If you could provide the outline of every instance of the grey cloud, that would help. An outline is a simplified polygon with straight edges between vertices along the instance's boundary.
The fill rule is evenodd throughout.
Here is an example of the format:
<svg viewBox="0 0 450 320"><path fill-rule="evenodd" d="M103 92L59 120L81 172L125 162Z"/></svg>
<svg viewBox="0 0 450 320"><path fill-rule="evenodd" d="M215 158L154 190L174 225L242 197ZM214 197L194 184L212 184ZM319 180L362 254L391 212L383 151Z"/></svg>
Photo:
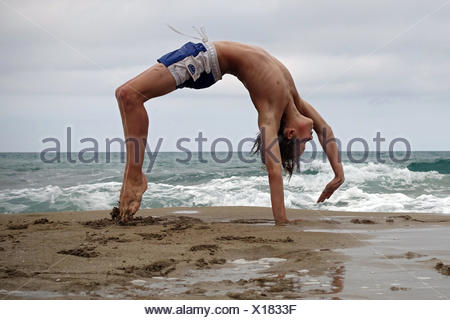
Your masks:
<svg viewBox="0 0 450 320"><path fill-rule="evenodd" d="M0 13L0 45L2 52L0 63L0 95L5 102L1 104L3 120L0 125L17 118L17 114L7 113L10 107L21 109L24 102L34 101L35 107L30 112L37 113L51 105L54 111L64 110L75 115L79 102L86 108L96 108L89 96L108 97L108 103L114 103L113 89L155 63L156 58L190 40L169 30L165 24L169 23L183 32L196 35L191 25L206 26L210 39L240 41L264 47L287 65L293 75L300 93L314 100L332 101L337 99L341 105L357 105L370 115L374 106L384 104L401 109L412 99L432 99L439 106L445 105L450 96L447 86L450 78L450 66L448 60L450 53L450 5L422 20L430 12L442 4L445 0L419 1L359 1L353 0L331 1L241 1L238 6L222 1L71 1L7 1L28 18L22 16L3 4ZM229 97L239 105L247 105L252 110L245 88L235 79L229 76L212 88L199 92L186 89L176 93L171 101L180 101L193 108L200 99L217 102L216 112L223 112L225 97ZM59 106L48 96L66 96L68 104ZM118 116L116 109L112 115L105 116L114 122ZM162 106L158 116L170 116ZM235 125L242 127L249 125L238 119ZM9 134L15 130L15 126L7 126ZM355 99L362 99L366 104L356 104ZM42 26L50 35L32 23ZM324 102L324 114L329 113ZM409 30L410 26L418 22L417 26ZM157 128L164 134L164 126ZM248 133L253 136L254 127Z"/></svg>

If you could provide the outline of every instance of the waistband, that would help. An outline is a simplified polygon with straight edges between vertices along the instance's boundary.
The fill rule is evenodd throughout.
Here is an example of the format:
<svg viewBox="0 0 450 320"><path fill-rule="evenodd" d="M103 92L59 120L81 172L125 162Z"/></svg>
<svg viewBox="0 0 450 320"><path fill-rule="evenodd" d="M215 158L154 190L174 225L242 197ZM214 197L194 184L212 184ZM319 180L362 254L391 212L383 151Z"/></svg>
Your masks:
<svg viewBox="0 0 450 320"><path fill-rule="evenodd" d="M214 77L214 80L217 81L222 79L222 74L220 70L220 66L216 49L213 43L212 43L208 41L203 42L203 43L207 50L208 57L210 61L211 65L211 69Z"/></svg>

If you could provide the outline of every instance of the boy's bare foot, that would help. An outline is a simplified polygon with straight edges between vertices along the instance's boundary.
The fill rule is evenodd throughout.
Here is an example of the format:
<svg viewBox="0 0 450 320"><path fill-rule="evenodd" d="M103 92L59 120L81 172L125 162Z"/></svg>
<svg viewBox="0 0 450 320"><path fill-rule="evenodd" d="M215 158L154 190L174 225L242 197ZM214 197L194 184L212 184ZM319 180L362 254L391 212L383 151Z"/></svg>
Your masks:
<svg viewBox="0 0 450 320"><path fill-rule="evenodd" d="M290 222L291 221L287 219L285 220L275 220L275 225L278 226L284 226L289 224Z"/></svg>
<svg viewBox="0 0 450 320"><path fill-rule="evenodd" d="M304 221L301 219L290 220L286 219L287 220L279 221L275 221L275 225L278 226L284 226L292 224L296 225L299 224L300 224Z"/></svg>
<svg viewBox="0 0 450 320"><path fill-rule="evenodd" d="M133 215L137 212L140 207L141 202L143 193L147 190L147 179L145 175L141 172L141 176L136 179L127 179L123 184L121 191L119 204L120 216L121 222L124 223L133 219Z"/></svg>

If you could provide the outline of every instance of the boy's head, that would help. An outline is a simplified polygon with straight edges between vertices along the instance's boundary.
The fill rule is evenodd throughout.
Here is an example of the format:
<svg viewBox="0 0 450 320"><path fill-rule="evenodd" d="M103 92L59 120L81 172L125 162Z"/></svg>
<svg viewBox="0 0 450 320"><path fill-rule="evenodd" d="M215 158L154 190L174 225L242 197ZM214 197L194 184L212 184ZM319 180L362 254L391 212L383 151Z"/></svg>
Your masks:
<svg viewBox="0 0 450 320"><path fill-rule="evenodd" d="M298 159L304 151L306 142L312 139L312 132L313 122L311 119L300 114L296 117L288 122L286 119L286 114L283 115L280 121L280 126L278 132L278 140L281 158L281 165L288 174L289 178L291 177L298 160ZM251 150L254 154L261 151L262 148L261 133L259 133ZM264 157L261 157L264 163Z"/></svg>

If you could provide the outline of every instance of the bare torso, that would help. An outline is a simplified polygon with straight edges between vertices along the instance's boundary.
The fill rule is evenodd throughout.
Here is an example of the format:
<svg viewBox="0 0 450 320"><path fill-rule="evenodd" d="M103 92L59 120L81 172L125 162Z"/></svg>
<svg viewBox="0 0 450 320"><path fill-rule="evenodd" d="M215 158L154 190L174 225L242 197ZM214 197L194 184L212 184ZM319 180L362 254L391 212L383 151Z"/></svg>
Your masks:
<svg viewBox="0 0 450 320"><path fill-rule="evenodd" d="M270 114L280 119L285 109L290 103L294 103L294 99L298 94L296 90L294 82L290 73L282 63L263 49L258 47L229 41L216 41L215 45L222 74L231 74L237 77L244 85L248 90L251 98L260 116L266 114Z"/></svg>

